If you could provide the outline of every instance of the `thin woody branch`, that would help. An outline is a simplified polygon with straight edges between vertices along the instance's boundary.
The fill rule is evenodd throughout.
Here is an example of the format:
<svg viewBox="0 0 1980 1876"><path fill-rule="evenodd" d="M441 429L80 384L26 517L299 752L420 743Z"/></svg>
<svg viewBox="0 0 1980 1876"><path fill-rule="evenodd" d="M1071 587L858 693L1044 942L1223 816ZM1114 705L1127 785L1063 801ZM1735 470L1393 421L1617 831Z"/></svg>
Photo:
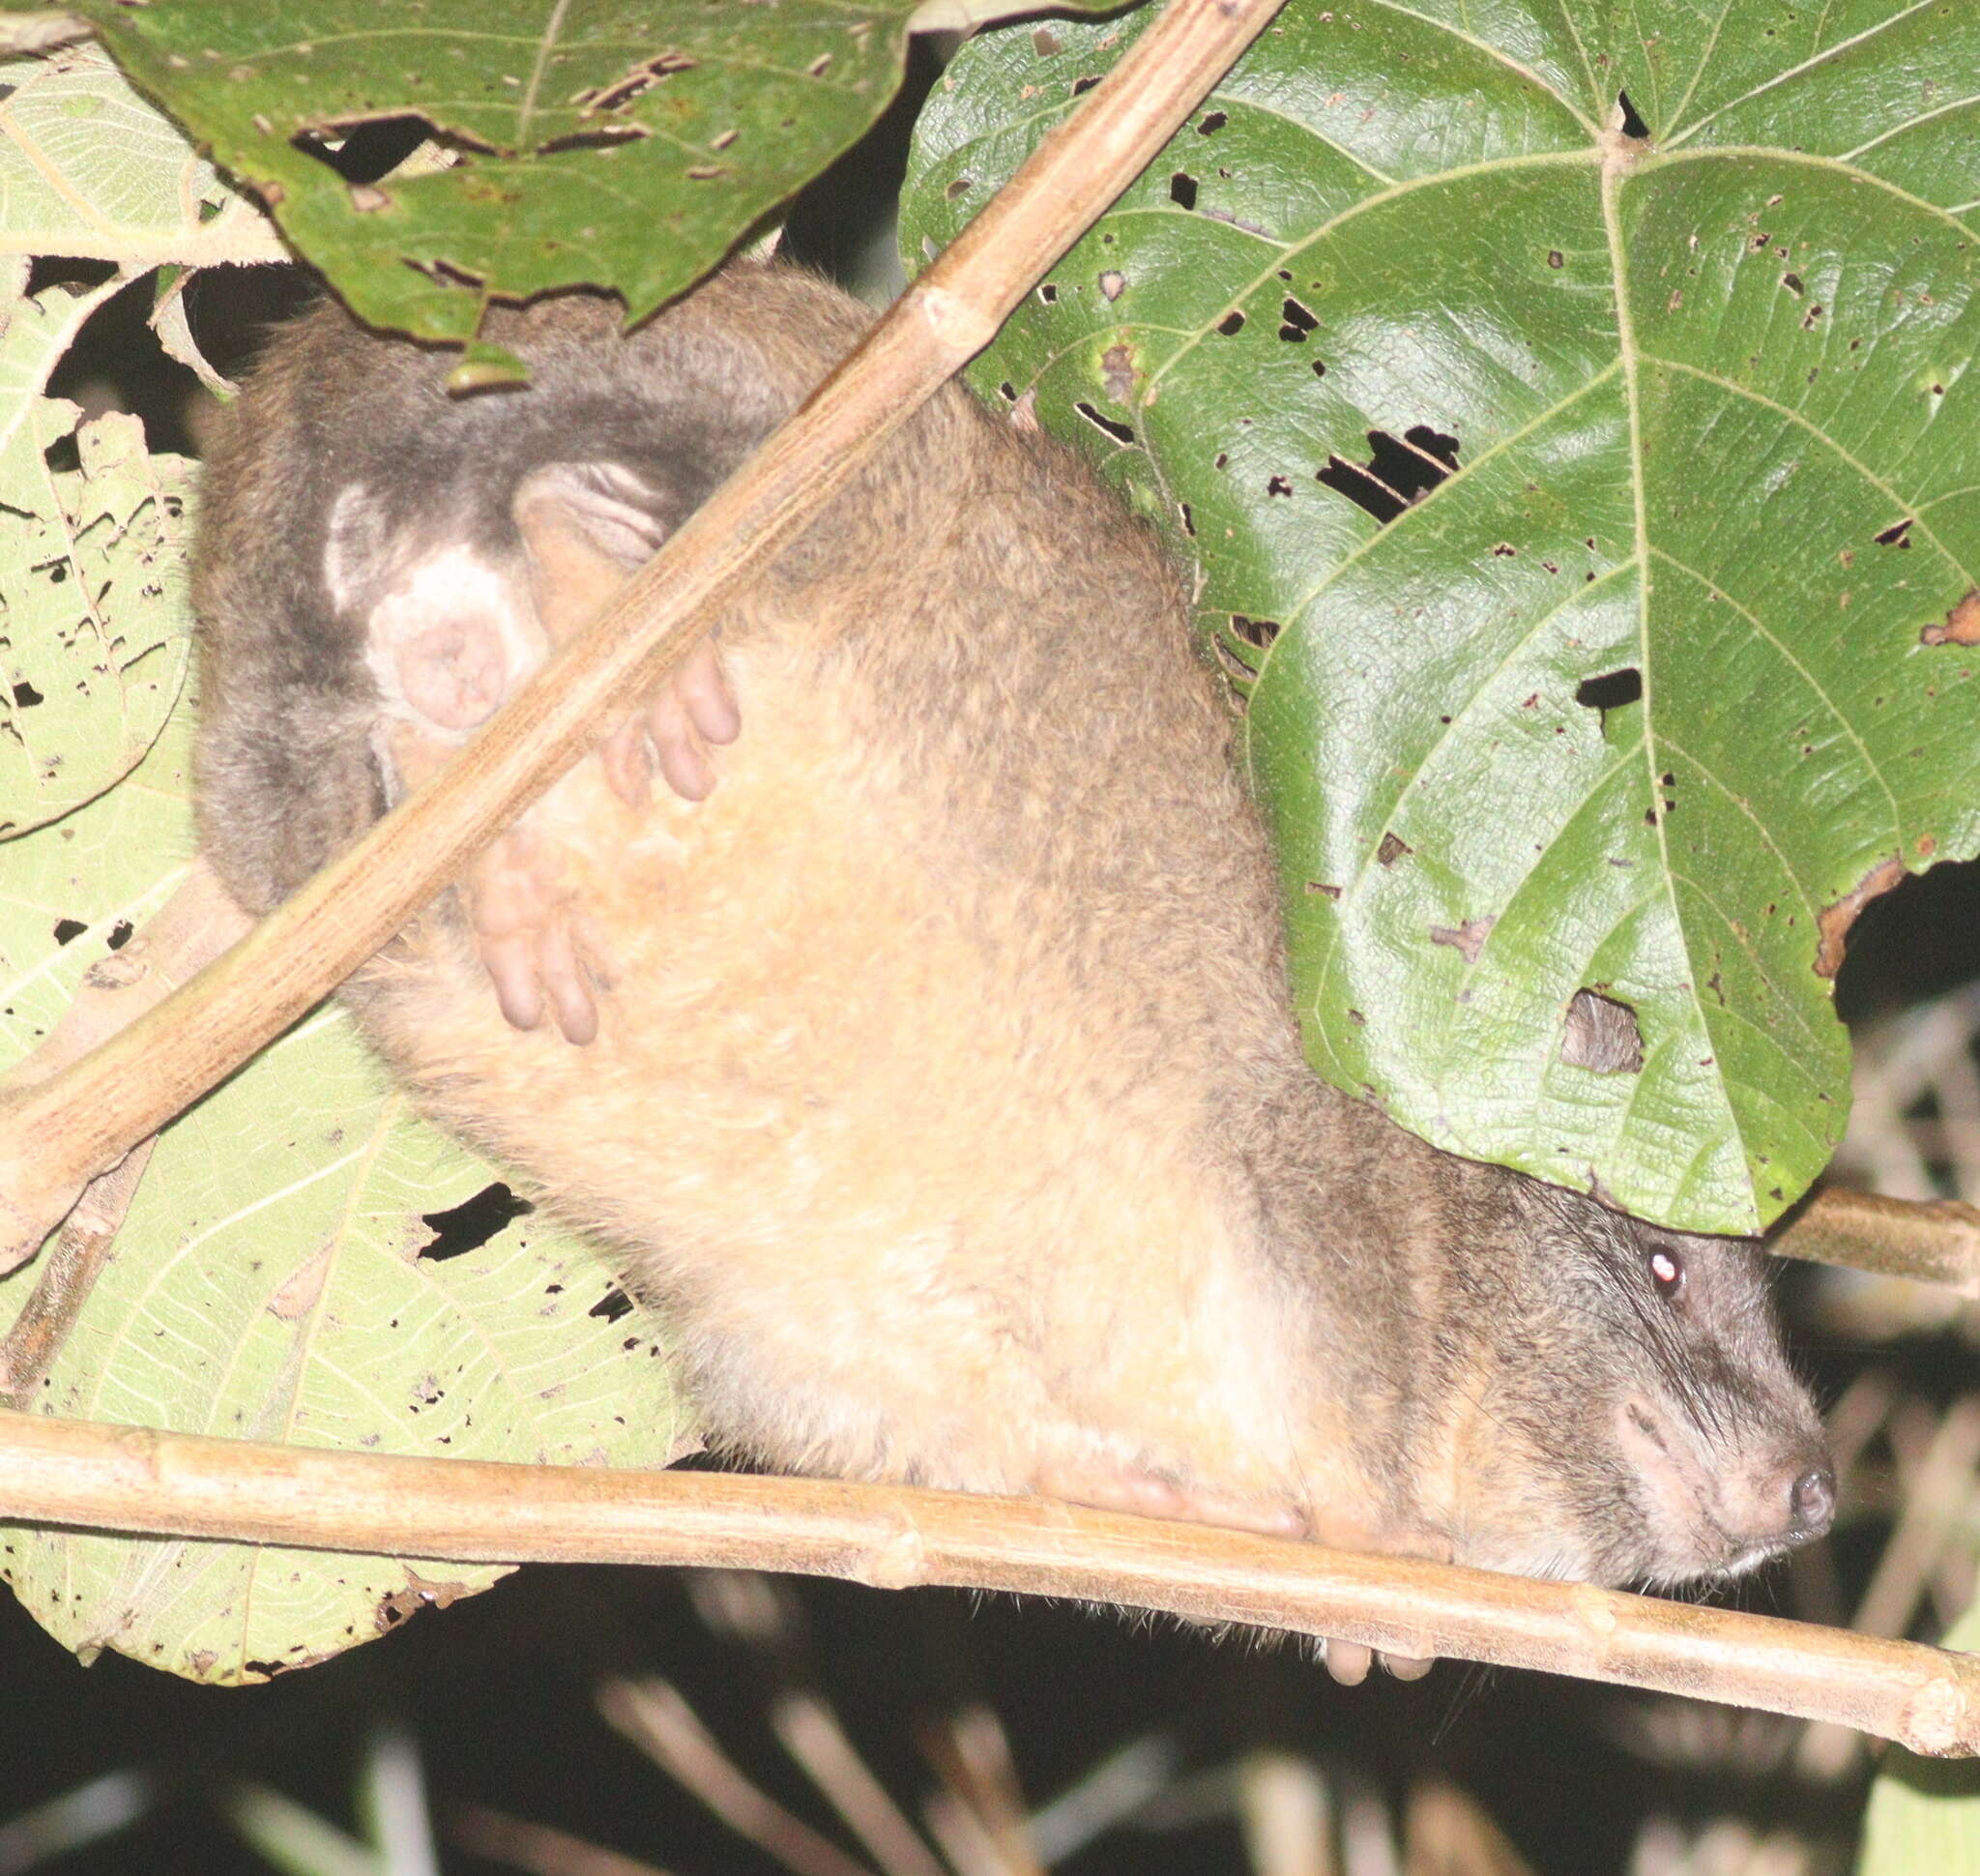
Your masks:
<svg viewBox="0 0 1980 1876"><path fill-rule="evenodd" d="M178 989L241 937L251 923L202 860L195 859L171 897L123 948L90 967L68 1009L38 1048L15 1071L20 1085L51 1077ZM153 1139L148 1136L88 1185L45 1255L33 1292L0 1341L0 1402L21 1407L31 1397L73 1325L108 1255L148 1164Z"/></svg>
<svg viewBox="0 0 1980 1876"><path fill-rule="evenodd" d="M768 1568L852 1579L884 1589L937 1585L1063 1597L1342 1639L1408 1656L1442 1656L1560 1673L1841 1723L1937 1756L1980 1754L1980 1658L1810 1625L1405 1559L1334 1552L1300 1542L1091 1510L1051 1500L992 1498L830 1481L502 1464L333 1452L35 1417L0 1418L0 1517L96 1529L469 1562L548 1561Z"/></svg>
<svg viewBox="0 0 1980 1876"><path fill-rule="evenodd" d="M1956 1201L1913 1201L1824 1186L1769 1237L1766 1248L1778 1254L1944 1285L1967 1297L1980 1297L1980 1208Z"/></svg>
<svg viewBox="0 0 1980 1876"><path fill-rule="evenodd" d="M0 1097L0 1272L27 1258L94 1177L279 1033L378 949L540 790L586 752L616 701L650 690L687 650L704 621L841 488L898 425L991 338L1026 290L1143 168L1275 13L1279 0L1172 0L1160 17L826 383L678 533L613 603L415 800L381 822L197 981L58 1077Z"/></svg>

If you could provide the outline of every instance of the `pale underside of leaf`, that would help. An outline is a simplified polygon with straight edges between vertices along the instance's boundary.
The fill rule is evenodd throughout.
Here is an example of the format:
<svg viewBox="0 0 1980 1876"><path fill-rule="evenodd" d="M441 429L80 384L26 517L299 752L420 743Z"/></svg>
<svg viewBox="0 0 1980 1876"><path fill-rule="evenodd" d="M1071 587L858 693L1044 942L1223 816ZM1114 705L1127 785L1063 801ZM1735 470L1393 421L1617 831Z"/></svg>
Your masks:
<svg viewBox="0 0 1980 1876"><path fill-rule="evenodd" d="M663 1465L689 1440L652 1313L615 1285L608 1266L575 1237L512 1205L454 1216L500 1175L413 1117L338 1011L326 1006L164 1133L107 1268L38 1396L43 1411L188 1431L390 1451L570 1464ZM0 1566L28 1608L61 1640L86 1653L107 1646L198 1680L259 1679L386 1632L417 1608L486 1586L504 1572L263 1548L114 1539L10 1528L0 1535ZM192 850L187 716L180 713L131 777L62 820L0 847L0 1067L27 1052L56 1020L81 975L112 954L175 886ZM32 1264L0 1282L0 1327L13 1318L40 1273Z"/></svg>

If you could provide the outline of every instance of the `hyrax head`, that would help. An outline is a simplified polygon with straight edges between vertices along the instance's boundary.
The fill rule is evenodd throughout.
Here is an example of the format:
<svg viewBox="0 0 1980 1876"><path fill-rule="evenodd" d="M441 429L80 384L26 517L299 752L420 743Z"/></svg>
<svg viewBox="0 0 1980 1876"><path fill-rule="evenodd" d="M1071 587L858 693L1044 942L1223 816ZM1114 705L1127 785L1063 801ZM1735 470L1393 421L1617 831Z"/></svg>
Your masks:
<svg viewBox="0 0 1980 1876"><path fill-rule="evenodd" d="M1472 1384L1451 1531L1458 1561L1564 1578L1658 1586L1737 1575L1781 1551L1823 1536L1835 1512L1835 1479L1816 1404L1790 1365L1770 1305L1763 1256L1752 1244L1668 1231L1612 1212L1581 1194L1501 1174L1499 1206L1505 1222L1456 1251L1468 1326L1455 1332Z"/></svg>

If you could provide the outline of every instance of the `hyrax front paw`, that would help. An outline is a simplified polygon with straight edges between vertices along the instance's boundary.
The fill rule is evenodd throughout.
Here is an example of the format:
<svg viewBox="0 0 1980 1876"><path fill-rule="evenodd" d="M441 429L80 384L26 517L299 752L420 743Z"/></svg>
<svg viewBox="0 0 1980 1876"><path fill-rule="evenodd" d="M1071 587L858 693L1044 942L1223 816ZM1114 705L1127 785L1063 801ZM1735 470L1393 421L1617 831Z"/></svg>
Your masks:
<svg viewBox="0 0 1980 1876"><path fill-rule="evenodd" d="M562 862L554 844L540 838L525 824L501 835L476 863L464 883L464 894L477 947L506 1020L524 1031L539 1026L547 1009L567 1041L583 1046L596 1039L599 1022L595 990L610 982L602 945L565 881Z"/></svg>

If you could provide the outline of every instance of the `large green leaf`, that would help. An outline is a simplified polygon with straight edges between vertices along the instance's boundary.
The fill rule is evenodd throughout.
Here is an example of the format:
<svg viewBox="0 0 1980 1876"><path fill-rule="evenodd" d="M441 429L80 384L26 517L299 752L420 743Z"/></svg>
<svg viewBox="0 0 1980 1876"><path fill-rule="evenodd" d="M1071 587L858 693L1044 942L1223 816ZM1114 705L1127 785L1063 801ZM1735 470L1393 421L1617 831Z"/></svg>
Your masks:
<svg viewBox="0 0 1980 1876"><path fill-rule="evenodd" d="M1847 1047L1829 1002L1842 933L1860 901L1908 869L1980 847L1979 601L1980 428L1973 211L1980 198L1980 7L1877 0L1701 7L1686 0L1295 3L978 362L976 380L1080 443L1201 565L1200 624L1246 705L1242 748L1280 842L1296 998L1316 1066L1441 1146L1602 1190L1631 1209L1696 1229L1751 1230L1780 1213L1824 1163L1847 1115ZM922 119L902 228L911 261L933 251L1142 26L1139 19L990 34L966 47Z"/></svg>
<svg viewBox="0 0 1980 1876"><path fill-rule="evenodd" d="M325 1007L165 1130L106 1268L40 1392L41 1410L79 1418L306 1445L545 1463L660 1465L677 1455L687 1436L653 1316L621 1293L586 1246L489 1192L499 1174L413 1117L337 1009ZM250 1546L116 1539L10 1526L0 1530L0 1573L50 1632L86 1655L106 1646L194 1679L256 1680L382 1634L416 1607L482 1589L505 1571ZM0 847L0 1069L31 1047L60 1014L82 973L121 944L177 885L192 847L183 712L131 777L64 820ZM34 1264L0 1281L0 1327L15 1316L40 1273Z"/></svg>
<svg viewBox="0 0 1980 1876"><path fill-rule="evenodd" d="M618 290L633 318L652 310L710 270L753 226L865 132L898 88L914 0L800 0L742 8L727 0L483 0L468 9L417 0L309 0L245 6L237 0L163 0L135 10L113 0L78 4L135 80L166 105L234 176L258 190L283 230L365 320L441 340L470 337L488 296L518 297L585 282ZM420 118L460 154L455 166L352 189L313 152L350 127L395 118Z"/></svg>

